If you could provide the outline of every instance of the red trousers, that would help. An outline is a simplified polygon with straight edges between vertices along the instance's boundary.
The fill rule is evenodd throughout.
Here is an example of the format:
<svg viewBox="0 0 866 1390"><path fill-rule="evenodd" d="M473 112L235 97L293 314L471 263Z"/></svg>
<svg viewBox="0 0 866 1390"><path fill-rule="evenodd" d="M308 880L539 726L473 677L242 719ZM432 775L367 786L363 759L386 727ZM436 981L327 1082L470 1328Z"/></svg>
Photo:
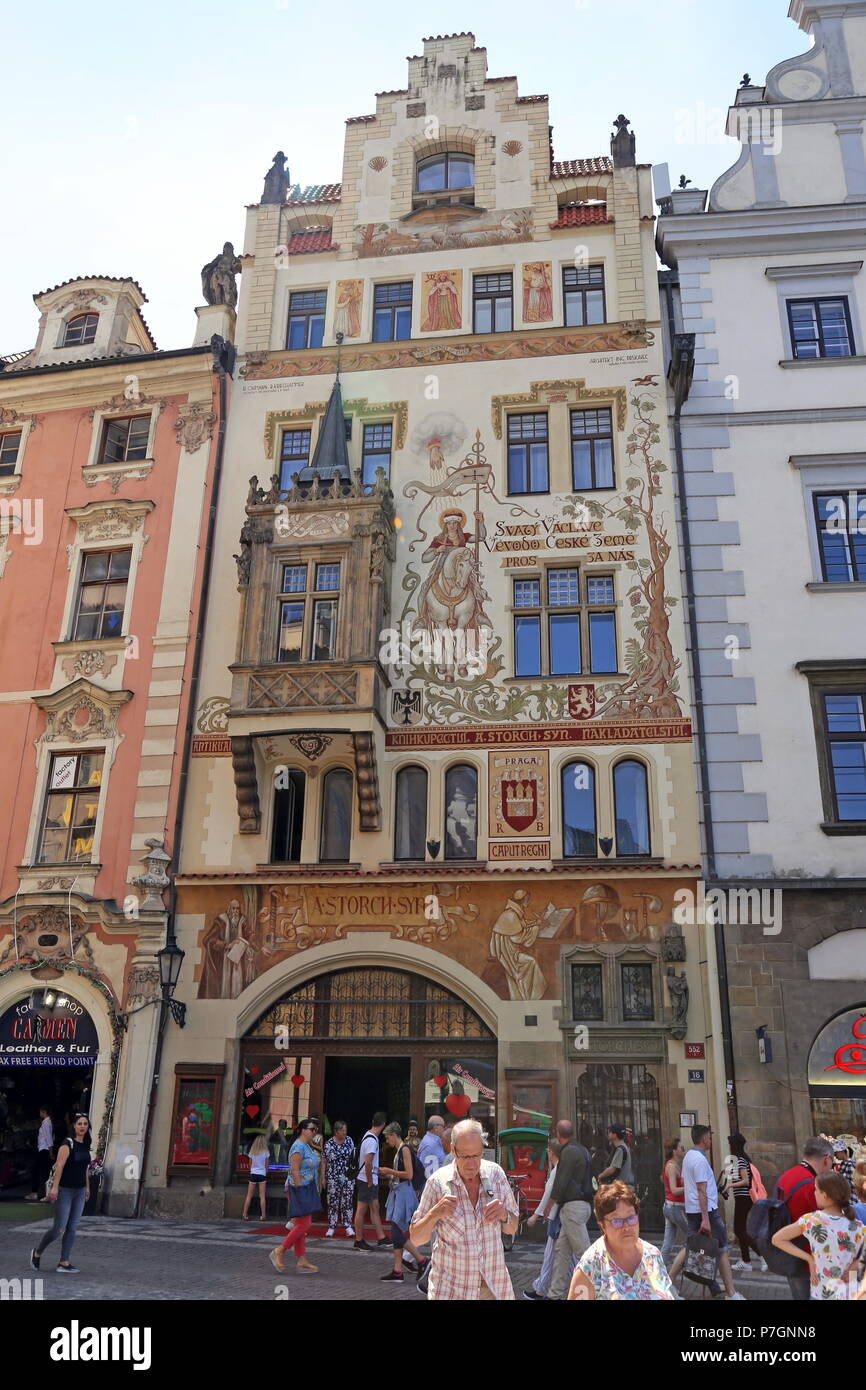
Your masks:
<svg viewBox="0 0 866 1390"><path fill-rule="evenodd" d="M295 1254L302 1259L306 1252L306 1234L312 1223L312 1214L294 1218L294 1226L282 1243L281 1248L283 1252L295 1246Z"/></svg>

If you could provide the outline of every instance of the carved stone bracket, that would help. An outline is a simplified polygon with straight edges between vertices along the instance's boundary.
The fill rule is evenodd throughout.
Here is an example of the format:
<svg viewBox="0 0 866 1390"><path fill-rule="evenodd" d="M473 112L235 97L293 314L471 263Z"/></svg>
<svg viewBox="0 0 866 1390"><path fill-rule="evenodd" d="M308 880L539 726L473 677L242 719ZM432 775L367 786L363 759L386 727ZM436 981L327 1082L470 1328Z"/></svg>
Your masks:
<svg viewBox="0 0 866 1390"><path fill-rule="evenodd" d="M353 731L351 736L355 755L357 796L358 800L360 826L361 830L379 830L381 826L381 808L374 737L372 733L364 731Z"/></svg>
<svg viewBox="0 0 866 1390"><path fill-rule="evenodd" d="M232 759L239 819L239 830L241 834L260 834L261 817L253 743L251 736L236 736L231 737Z"/></svg>

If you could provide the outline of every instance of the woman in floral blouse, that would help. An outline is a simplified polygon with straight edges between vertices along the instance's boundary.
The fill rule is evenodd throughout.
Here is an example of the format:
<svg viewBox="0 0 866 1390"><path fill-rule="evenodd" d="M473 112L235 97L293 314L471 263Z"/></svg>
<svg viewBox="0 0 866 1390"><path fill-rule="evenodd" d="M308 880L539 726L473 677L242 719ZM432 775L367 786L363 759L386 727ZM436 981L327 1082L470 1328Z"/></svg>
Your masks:
<svg viewBox="0 0 866 1390"><path fill-rule="evenodd" d="M594 1212L603 1235L580 1258L569 1288L568 1300L674 1300L675 1296L659 1249L639 1237L639 1202L632 1187L618 1180L599 1188L594 1201Z"/></svg>
<svg viewBox="0 0 866 1390"><path fill-rule="evenodd" d="M810 1275L810 1295L813 1300L840 1300L855 1296L855 1285L849 1290L849 1275L856 1275L857 1255L866 1238L866 1225L857 1219L851 1201L850 1183L836 1172L819 1173L815 1181L815 1197L818 1209L804 1215L772 1236L772 1244L807 1263ZM810 1248L805 1251L792 1242L799 1236L805 1237Z"/></svg>
<svg viewBox="0 0 866 1390"><path fill-rule="evenodd" d="M355 1236L352 1224L353 1209L354 1177L348 1177L347 1170L355 1156L355 1144L348 1134L345 1120L337 1120L334 1124L333 1133L325 1145L324 1152L326 1175L328 1218L327 1237L333 1237L338 1226L344 1226L348 1237Z"/></svg>

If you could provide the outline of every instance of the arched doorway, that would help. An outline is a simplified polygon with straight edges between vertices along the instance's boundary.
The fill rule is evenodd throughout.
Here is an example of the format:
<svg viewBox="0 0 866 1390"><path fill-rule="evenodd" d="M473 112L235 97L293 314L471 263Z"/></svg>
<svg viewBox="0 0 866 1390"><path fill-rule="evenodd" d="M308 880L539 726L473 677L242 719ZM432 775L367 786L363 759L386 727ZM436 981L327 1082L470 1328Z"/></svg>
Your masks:
<svg viewBox="0 0 866 1390"><path fill-rule="evenodd" d="M622 1124L627 1128L634 1175L634 1185L641 1202L641 1222L645 1230L663 1227L661 1204L662 1198L660 1178L662 1163L659 1091L657 1080L645 1064L598 1063L588 1065L576 1083L576 1114L579 1140L593 1153L595 1171L606 1168L609 1149L606 1132L611 1124Z"/></svg>
<svg viewBox="0 0 866 1390"><path fill-rule="evenodd" d="M831 1019L820 1029L810 1049L808 1065L808 1079L813 1133L840 1137L851 1136L862 1143L866 1137L866 1002L845 1010Z"/></svg>
<svg viewBox="0 0 866 1390"><path fill-rule="evenodd" d="M272 1171L286 1171L288 1133L306 1113L319 1114L327 1128L337 1119L345 1119L354 1138L360 1138L377 1109L405 1127L413 1117L422 1129L434 1110L455 1120L470 1115L492 1129L495 1125L496 1038L477 1013L453 992L411 971L372 964L327 971L293 988L264 1011L246 1033L241 1046L241 1085L237 1111L237 1176L244 1174L246 1153L256 1133L269 1132Z"/></svg>

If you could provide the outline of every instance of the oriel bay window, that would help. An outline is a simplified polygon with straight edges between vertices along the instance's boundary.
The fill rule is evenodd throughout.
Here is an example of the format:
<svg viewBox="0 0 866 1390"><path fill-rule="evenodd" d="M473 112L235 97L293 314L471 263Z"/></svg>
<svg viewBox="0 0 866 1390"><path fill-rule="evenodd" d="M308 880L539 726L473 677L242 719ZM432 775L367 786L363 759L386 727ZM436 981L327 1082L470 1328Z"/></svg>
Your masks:
<svg viewBox="0 0 866 1390"><path fill-rule="evenodd" d="M508 494L548 493L549 487L548 449L548 418L545 412L527 414L509 415L508 420Z"/></svg>
<svg viewBox="0 0 866 1390"><path fill-rule="evenodd" d="M595 772L592 766L582 761L575 761L564 765L561 775L561 793L563 854L564 858L597 857Z"/></svg>
<svg viewBox="0 0 866 1390"><path fill-rule="evenodd" d="M305 775L301 769L289 768L280 770L274 790L273 819L271 841L271 863L300 862L303 827L305 792Z"/></svg>
<svg viewBox="0 0 866 1390"><path fill-rule="evenodd" d="M650 852L649 807L647 773L645 764L633 759L625 759L616 765L613 772L614 811L616 856L647 856Z"/></svg>
<svg viewBox="0 0 866 1390"><path fill-rule="evenodd" d="M84 553L70 640L96 640L121 636L132 549L120 549L109 551L88 551Z"/></svg>
<svg viewBox="0 0 866 1390"><path fill-rule="evenodd" d="M282 662L320 661L335 659L341 566L339 561L308 564L284 564L279 602L278 660Z"/></svg>
<svg viewBox="0 0 866 1390"><path fill-rule="evenodd" d="M609 408L585 410L571 410L570 415L573 487L575 491L610 489L614 488L613 439L612 414Z"/></svg>
<svg viewBox="0 0 866 1390"><path fill-rule="evenodd" d="M604 268L600 264L580 268L569 266L563 267L564 326L582 326L603 323L606 318L604 280Z"/></svg>
<svg viewBox="0 0 866 1390"><path fill-rule="evenodd" d="M547 569L544 578L513 578L513 608L515 676L568 675L584 672L609 673L618 670L613 576L581 574L577 567Z"/></svg>
<svg viewBox="0 0 866 1390"><path fill-rule="evenodd" d="M471 860L477 859L477 771L469 765L458 765L448 769L445 779L445 816L444 859Z"/></svg>
<svg viewBox="0 0 866 1390"><path fill-rule="evenodd" d="M425 769L416 765L401 769L397 774L395 784L395 815L394 854L395 860L407 860L418 861L424 859L427 834L427 795L428 777Z"/></svg>
<svg viewBox="0 0 866 1390"><path fill-rule="evenodd" d="M323 779L319 854L320 862L349 862L351 846L353 776L349 770L338 768L327 773Z"/></svg>
<svg viewBox="0 0 866 1390"><path fill-rule="evenodd" d="M289 310L286 349L301 349L319 347L323 341L326 303L327 295L326 290L293 292L290 296Z"/></svg>
<svg viewBox="0 0 866 1390"><path fill-rule="evenodd" d="M63 753L52 755L49 771L48 788L42 819L37 863L91 862L99 801L104 753L97 752Z"/></svg>

